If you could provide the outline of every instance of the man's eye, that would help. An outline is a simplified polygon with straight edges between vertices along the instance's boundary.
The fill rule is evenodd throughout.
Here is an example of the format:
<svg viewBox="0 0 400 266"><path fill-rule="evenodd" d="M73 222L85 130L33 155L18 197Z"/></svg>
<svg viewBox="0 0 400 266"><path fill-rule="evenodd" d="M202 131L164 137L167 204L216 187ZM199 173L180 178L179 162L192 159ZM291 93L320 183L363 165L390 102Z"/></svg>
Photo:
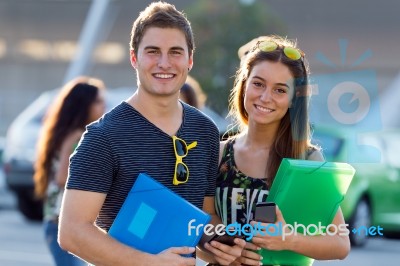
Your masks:
<svg viewBox="0 0 400 266"><path fill-rule="evenodd" d="M173 50L171 53L174 55L181 55L182 53L182 52L177 50Z"/></svg>

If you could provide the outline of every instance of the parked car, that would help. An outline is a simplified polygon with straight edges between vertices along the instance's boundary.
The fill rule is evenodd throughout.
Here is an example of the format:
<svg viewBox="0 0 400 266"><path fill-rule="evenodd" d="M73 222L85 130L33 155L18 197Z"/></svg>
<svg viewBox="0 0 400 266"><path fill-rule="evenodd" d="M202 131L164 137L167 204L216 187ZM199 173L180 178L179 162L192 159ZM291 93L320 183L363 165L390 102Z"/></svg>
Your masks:
<svg viewBox="0 0 400 266"><path fill-rule="evenodd" d="M383 230L384 236L390 237L399 235L400 231L400 158L398 155L400 148L400 130L385 130L380 132L363 134L356 134L354 130L328 126L319 126L314 129L313 141L318 144L323 148L323 152L327 161L345 162L349 163L357 170L343 202L342 201L341 206L345 220L349 225L349 229L374 226L380 226ZM350 239L353 246L363 246L367 241L368 237L364 230L357 234L350 233ZM356 145L355 142L367 144L365 145Z"/></svg>
<svg viewBox="0 0 400 266"><path fill-rule="evenodd" d="M0 169L3 165L2 156L4 150L5 142L5 137L1 137L0 135Z"/></svg>
<svg viewBox="0 0 400 266"><path fill-rule="evenodd" d="M29 220L42 220L42 202L34 198L33 167L36 153L35 150L36 144L41 127L43 118L48 107L58 91L52 90L43 93L19 115L12 123L7 132L6 141L3 157L4 161L4 168L6 183L9 189L15 193L17 200L17 206L21 213ZM133 92L131 88L119 88L117 89L111 89L107 90L106 99L106 107L108 111L118 104L123 100L128 98ZM201 110L212 119L213 119L219 129L221 137L224 134L228 127L229 122L206 106Z"/></svg>

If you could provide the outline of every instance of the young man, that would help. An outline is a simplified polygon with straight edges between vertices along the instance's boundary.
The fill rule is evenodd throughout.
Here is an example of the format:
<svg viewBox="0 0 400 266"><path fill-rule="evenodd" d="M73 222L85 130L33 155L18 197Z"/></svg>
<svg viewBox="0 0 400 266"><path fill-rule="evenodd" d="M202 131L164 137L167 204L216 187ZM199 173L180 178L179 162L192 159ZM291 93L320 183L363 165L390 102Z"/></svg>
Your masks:
<svg viewBox="0 0 400 266"><path fill-rule="evenodd" d="M61 247L89 262L98 265L195 265L195 259L181 256L195 252L193 248L185 247L173 247L155 255L145 253L122 244L107 235L109 229L139 173L145 172L186 199L193 204L215 216L214 204L215 184L218 165L219 136L217 128L213 122L197 110L179 101L179 91L193 65L194 42L190 24L182 13L177 11L174 6L161 2L156 2L147 7L133 23L130 54L131 64L137 71L138 89L127 101L123 102L98 121L88 126L78 148L70 160L69 176L64 197L60 221L59 240ZM187 151L184 162L190 170L190 177L177 185L173 183L176 160L172 136L177 136L189 145L196 141L197 146ZM218 250L214 256L219 263L227 265L239 256L245 243L239 242L233 249L219 243L213 243Z"/></svg>

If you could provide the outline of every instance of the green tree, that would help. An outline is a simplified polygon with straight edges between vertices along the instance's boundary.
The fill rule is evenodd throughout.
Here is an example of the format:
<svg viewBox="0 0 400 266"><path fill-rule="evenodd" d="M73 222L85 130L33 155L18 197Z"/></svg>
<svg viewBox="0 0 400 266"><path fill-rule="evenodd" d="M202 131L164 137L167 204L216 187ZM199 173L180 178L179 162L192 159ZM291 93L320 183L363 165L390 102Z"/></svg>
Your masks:
<svg viewBox="0 0 400 266"><path fill-rule="evenodd" d="M285 34L286 29L283 23L268 7L266 1L212 0L204 0L200 1L196 1L185 9L186 14L191 22L195 37L196 49L194 60L194 68L190 74L198 80L208 97L207 103L218 112L223 113L227 110L229 94L234 82L234 75L239 65L239 59L237 53L238 48L252 39L260 35L277 34Z"/></svg>

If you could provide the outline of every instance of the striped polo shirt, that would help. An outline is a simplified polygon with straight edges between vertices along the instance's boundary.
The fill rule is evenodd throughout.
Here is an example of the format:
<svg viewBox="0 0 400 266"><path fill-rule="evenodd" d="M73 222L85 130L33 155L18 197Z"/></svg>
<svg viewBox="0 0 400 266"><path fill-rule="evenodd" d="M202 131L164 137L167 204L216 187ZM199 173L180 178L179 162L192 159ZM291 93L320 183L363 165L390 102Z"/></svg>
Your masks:
<svg viewBox="0 0 400 266"><path fill-rule="evenodd" d="M109 229L139 173L146 173L196 206L202 209L204 196L215 196L215 183L218 170L219 138L218 129L212 120L195 108L183 103L183 122L175 135L189 144L197 140L197 146L189 150L187 156L183 158L183 162L188 166L190 174L188 182L177 186L172 184L176 161L173 144L172 137L158 128L144 117L128 103L122 102L99 120L87 126L79 145L70 159L69 175L66 188L107 194L105 201L101 209L96 222L98 226L107 231Z"/></svg>

